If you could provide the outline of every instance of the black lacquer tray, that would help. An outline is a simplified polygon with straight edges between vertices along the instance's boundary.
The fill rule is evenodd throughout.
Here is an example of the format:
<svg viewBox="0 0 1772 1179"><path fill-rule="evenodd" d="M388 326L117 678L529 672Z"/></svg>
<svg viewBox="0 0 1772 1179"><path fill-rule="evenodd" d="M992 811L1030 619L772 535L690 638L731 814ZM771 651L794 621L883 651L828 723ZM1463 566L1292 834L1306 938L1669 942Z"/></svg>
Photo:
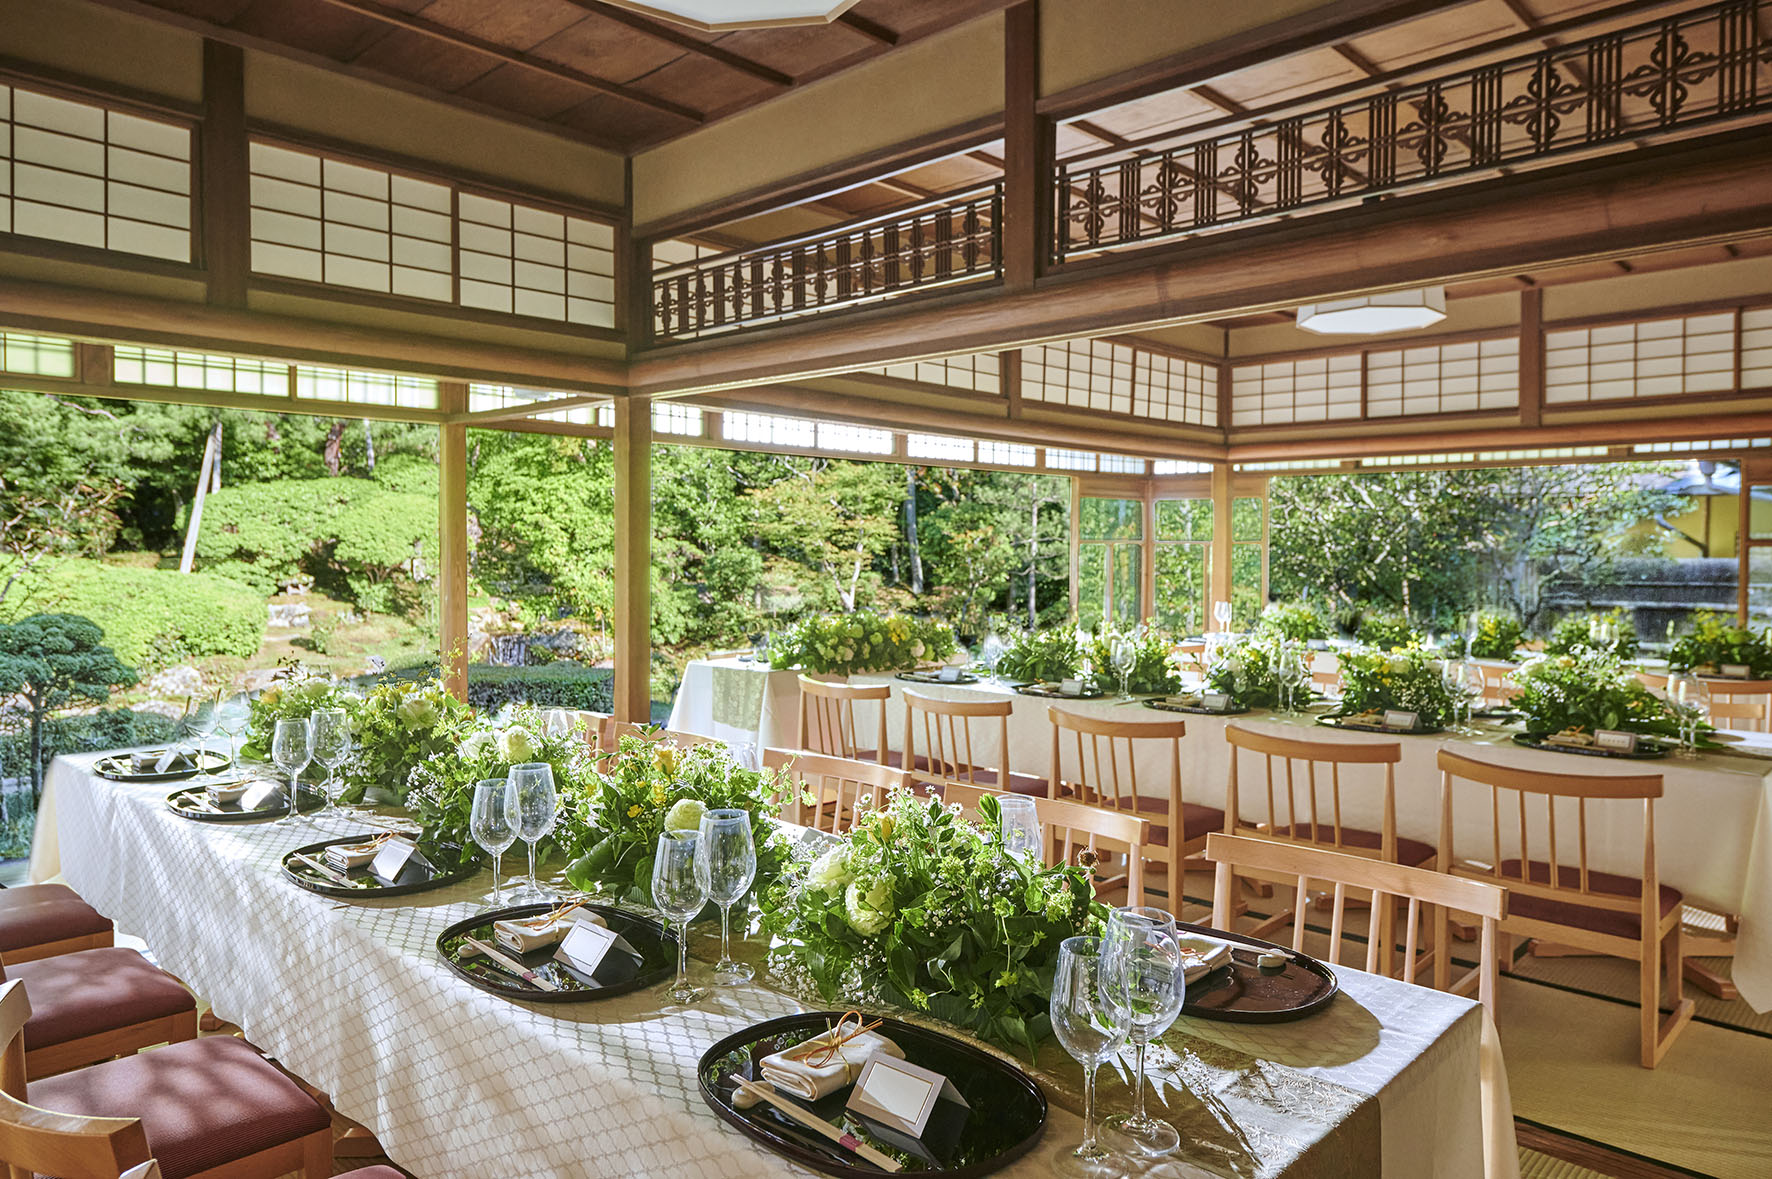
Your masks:
<svg viewBox="0 0 1772 1179"><path fill-rule="evenodd" d="M113 754L99 758L94 764L93 771L99 776L115 781L132 783L181 781L203 774L216 774L233 764L227 755L211 751L203 751L200 755L185 754L178 768L169 768L165 771L134 771L131 767L133 754ZM162 749L148 753L165 753Z"/></svg>
<svg viewBox="0 0 1772 1179"><path fill-rule="evenodd" d="M1076 694L1069 694L1039 683L1029 683L1014 688L1016 692L1023 695L1066 700L1088 700L1104 698L1107 694L1106 689L1092 688Z"/></svg>
<svg viewBox="0 0 1772 1179"><path fill-rule="evenodd" d="M352 898L378 898L403 896L448 886L472 876L480 866L457 845L417 842L417 852L403 867L395 879L387 880L372 873L367 865L340 870L353 884L339 884L296 859L297 855L306 855L325 864L324 850L332 845L364 843L375 836L372 832L321 841L295 849L282 858L282 869L286 877L299 887L326 896Z"/></svg>
<svg viewBox="0 0 1772 1179"><path fill-rule="evenodd" d="M1331 968L1311 957L1262 940L1180 922L1177 929L1232 943L1231 961L1188 984L1183 1014L1204 1019L1240 1023L1280 1023L1305 1018L1327 1007L1338 992L1339 984ZM1275 948L1291 956L1282 970L1262 971L1256 963L1260 953Z"/></svg>
<svg viewBox="0 0 1772 1179"><path fill-rule="evenodd" d="M251 792L238 800L222 803L215 802L209 798L207 784L188 787L174 792L167 797L167 806L178 816L195 821L227 823L257 821L282 817L288 813L285 784L265 778L263 799L254 800ZM300 792L300 811L306 813L316 810L325 802L323 796L317 791L303 787ZM250 800L258 801L260 805L243 808L242 803Z"/></svg>
<svg viewBox="0 0 1772 1179"><path fill-rule="evenodd" d="M675 975L678 954L676 934L655 920L609 905L586 903L582 908L596 914L638 952L638 958L613 948L600 967L596 978L589 978L554 959L556 946L546 946L521 954L497 946L492 927L494 921L542 916L558 906L545 901L495 910L452 924L437 937L437 950L452 972L479 989L505 998L538 1003L570 1003L605 999L668 981ZM541 990L510 974L481 957L461 957L464 937L473 937L495 947L526 968L560 986L556 991Z"/></svg>
<svg viewBox="0 0 1772 1179"><path fill-rule="evenodd" d="M929 672L901 672L896 673L895 678L900 680L926 684L938 684L961 685L979 683L980 676L969 672L963 672L954 680L941 680L939 673Z"/></svg>
<svg viewBox="0 0 1772 1179"><path fill-rule="evenodd" d="M1240 706L1219 710L1204 707L1174 704L1160 698L1143 700L1144 707L1156 710L1197 715L1222 716L1232 716L1246 714L1251 710L1246 707Z"/></svg>
<svg viewBox="0 0 1772 1179"><path fill-rule="evenodd" d="M1403 729L1356 722L1352 722L1346 717L1324 715L1315 718L1315 723L1328 727L1349 731L1367 732L1397 735L1431 735L1441 733L1444 729L1421 726L1419 722L1415 728Z"/></svg>
<svg viewBox="0 0 1772 1179"><path fill-rule="evenodd" d="M1038 1141L1047 1117L1047 1103L1036 1082L1015 1066L940 1032L883 1017L878 1032L900 1046L908 1061L944 1075L953 1082L970 1109L937 1132L927 1131L921 1143L895 1136L844 1108L851 1090L844 1088L816 1102L796 1103L905 1164L898 1176L940 1176L951 1179L991 1174L1026 1153ZM736 1109L731 1100L736 1088L733 1076L760 1080L757 1062L775 1052L798 1044L840 1022L842 1012L807 1012L760 1023L719 1041L702 1056L697 1070L702 1096L718 1116L749 1138L806 1167L836 1176L880 1176L884 1171L761 1102L747 1110Z"/></svg>
<svg viewBox="0 0 1772 1179"><path fill-rule="evenodd" d="M1583 756L1633 760L1652 760L1664 758L1671 752L1673 746L1655 740L1639 738L1636 751L1631 752L1593 747L1582 747L1553 743L1545 740L1545 734L1520 733L1513 736L1513 742L1524 747Z"/></svg>

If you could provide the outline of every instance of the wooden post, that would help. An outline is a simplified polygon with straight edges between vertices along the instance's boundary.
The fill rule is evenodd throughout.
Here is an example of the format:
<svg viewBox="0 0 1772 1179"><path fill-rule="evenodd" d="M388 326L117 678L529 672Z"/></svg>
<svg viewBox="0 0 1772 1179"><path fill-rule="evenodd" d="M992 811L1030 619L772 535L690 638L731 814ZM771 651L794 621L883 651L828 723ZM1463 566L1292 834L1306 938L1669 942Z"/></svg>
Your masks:
<svg viewBox="0 0 1772 1179"><path fill-rule="evenodd" d="M205 39L203 47L203 118L200 130L199 187L202 215L202 261L208 275L207 302L217 306L245 308L250 260L250 216L249 171L244 92L244 53L239 47Z"/></svg>
<svg viewBox="0 0 1772 1179"><path fill-rule="evenodd" d="M1541 288L1531 287L1520 292L1519 359L1519 391L1520 423L1523 427L1534 428L1541 426L1545 391L1545 355L1542 313L1543 293Z"/></svg>
<svg viewBox="0 0 1772 1179"><path fill-rule="evenodd" d="M1005 11L1005 73L1002 255L1005 290L1030 289L1044 268L1046 252L1050 249L1047 209L1050 205L1053 130L1050 121L1036 114L1040 62L1038 6L1033 0L1026 0Z"/></svg>
<svg viewBox="0 0 1772 1179"><path fill-rule="evenodd" d="M650 542L651 538L650 497L651 404L644 396L631 395L614 400L614 578L614 659L615 667L614 714L617 720L649 724L651 717L650 668Z"/></svg>
<svg viewBox="0 0 1772 1179"><path fill-rule="evenodd" d="M465 424L451 422L440 425L439 466L439 545L440 567L438 575L441 662L447 691L465 701L467 696L468 590L468 544L466 482L467 449ZM467 412L468 392L465 382L445 381L439 383L439 407L446 413L459 414Z"/></svg>
<svg viewBox="0 0 1772 1179"><path fill-rule="evenodd" d="M1232 520L1231 464L1226 462L1212 464L1210 479L1213 520L1206 629L1210 629L1213 623L1212 610L1215 602L1231 600Z"/></svg>

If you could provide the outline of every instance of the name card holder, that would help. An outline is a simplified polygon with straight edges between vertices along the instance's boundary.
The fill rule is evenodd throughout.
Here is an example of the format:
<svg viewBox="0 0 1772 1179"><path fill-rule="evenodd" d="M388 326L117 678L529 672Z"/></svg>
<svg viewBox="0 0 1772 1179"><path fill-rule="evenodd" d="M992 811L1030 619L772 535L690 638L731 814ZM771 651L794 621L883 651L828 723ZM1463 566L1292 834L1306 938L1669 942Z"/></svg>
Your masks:
<svg viewBox="0 0 1772 1179"><path fill-rule="evenodd" d="M1744 680L1750 678L1750 668L1743 664L1722 664L1719 669L1721 678L1740 679Z"/></svg>
<svg viewBox="0 0 1772 1179"><path fill-rule="evenodd" d="M1638 745L1638 734L1616 730L1596 730L1594 734L1595 747L1609 751L1627 753L1636 753Z"/></svg>
<svg viewBox="0 0 1772 1179"><path fill-rule="evenodd" d="M556 948L555 957L587 977L592 977L610 951L621 939L612 929L589 920L580 919L573 922Z"/></svg>
<svg viewBox="0 0 1772 1179"><path fill-rule="evenodd" d="M1386 710L1383 717L1382 726L1387 729L1407 730L1412 731L1418 727L1419 718L1417 712L1401 710Z"/></svg>
<svg viewBox="0 0 1772 1179"><path fill-rule="evenodd" d="M1219 692L1207 692L1202 695L1200 706L1207 711L1216 712L1229 712L1232 704L1230 694Z"/></svg>
<svg viewBox="0 0 1772 1179"><path fill-rule="evenodd" d="M416 852L416 844L408 838L396 837L387 840L370 863L370 873L391 885L396 881Z"/></svg>
<svg viewBox="0 0 1772 1179"><path fill-rule="evenodd" d="M965 1108L969 1106L950 1080L943 1075L901 1059L884 1055L875 1055L866 1062L846 1103L847 1108L883 1126L920 1140L939 1101L946 1100Z"/></svg>
<svg viewBox="0 0 1772 1179"><path fill-rule="evenodd" d="M950 667L943 667L938 673L937 678L937 682L950 684L959 682L961 672L959 668L948 666Z"/></svg>
<svg viewBox="0 0 1772 1179"><path fill-rule="evenodd" d="M1060 682L1059 689L1062 694L1072 696L1080 696L1084 690L1081 679L1065 679Z"/></svg>
<svg viewBox="0 0 1772 1179"><path fill-rule="evenodd" d="M273 799L283 796L286 788L281 782L268 779L259 779L252 782L249 786L239 797L239 806L242 811L257 811L266 809Z"/></svg>

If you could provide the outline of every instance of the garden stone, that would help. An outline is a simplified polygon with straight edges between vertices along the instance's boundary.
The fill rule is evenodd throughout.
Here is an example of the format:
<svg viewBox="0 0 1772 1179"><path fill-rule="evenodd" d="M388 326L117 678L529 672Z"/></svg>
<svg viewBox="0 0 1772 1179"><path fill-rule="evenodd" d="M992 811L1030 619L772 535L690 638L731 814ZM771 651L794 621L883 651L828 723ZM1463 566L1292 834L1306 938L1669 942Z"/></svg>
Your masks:
<svg viewBox="0 0 1772 1179"><path fill-rule="evenodd" d="M172 699L187 698L202 694L206 688L201 671L191 666L174 666L157 672L147 682L147 691L153 695Z"/></svg>
<svg viewBox="0 0 1772 1179"><path fill-rule="evenodd" d="M309 626L311 621L311 608L305 603L273 603L268 605L268 622L271 627L294 628Z"/></svg>
<svg viewBox="0 0 1772 1179"><path fill-rule="evenodd" d="M267 689L275 684L282 672L279 668L249 669L241 678L240 687L243 692L250 693Z"/></svg>

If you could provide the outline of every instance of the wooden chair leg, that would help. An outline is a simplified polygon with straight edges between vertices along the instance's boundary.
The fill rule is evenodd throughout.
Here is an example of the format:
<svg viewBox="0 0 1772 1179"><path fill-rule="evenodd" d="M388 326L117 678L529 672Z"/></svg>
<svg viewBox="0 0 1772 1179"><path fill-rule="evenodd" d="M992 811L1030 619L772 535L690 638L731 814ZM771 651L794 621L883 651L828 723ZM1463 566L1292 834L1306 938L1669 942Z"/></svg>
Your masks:
<svg viewBox="0 0 1772 1179"><path fill-rule="evenodd" d="M1663 974L1676 980L1683 977L1683 933L1677 921L1661 940L1646 945L1643 963L1642 1064L1645 1068L1655 1069L1694 1013L1695 1003L1674 991L1671 1011L1664 1018L1659 1010L1660 986Z"/></svg>
<svg viewBox="0 0 1772 1179"><path fill-rule="evenodd" d="M1640 1016L1641 1062L1643 1068L1654 1068L1659 1061L1658 1041L1661 965L1660 961L1661 943L1645 930L1646 936L1640 963Z"/></svg>
<svg viewBox="0 0 1772 1179"><path fill-rule="evenodd" d="M334 1161L332 1131L329 1127L310 1135L302 1140L302 1179L328 1179L332 1174Z"/></svg>
<svg viewBox="0 0 1772 1179"><path fill-rule="evenodd" d="M1732 980L1704 963L1689 958L1683 962L1683 970L1685 979L1709 995L1724 1000L1734 1001L1740 998L1739 990Z"/></svg>

